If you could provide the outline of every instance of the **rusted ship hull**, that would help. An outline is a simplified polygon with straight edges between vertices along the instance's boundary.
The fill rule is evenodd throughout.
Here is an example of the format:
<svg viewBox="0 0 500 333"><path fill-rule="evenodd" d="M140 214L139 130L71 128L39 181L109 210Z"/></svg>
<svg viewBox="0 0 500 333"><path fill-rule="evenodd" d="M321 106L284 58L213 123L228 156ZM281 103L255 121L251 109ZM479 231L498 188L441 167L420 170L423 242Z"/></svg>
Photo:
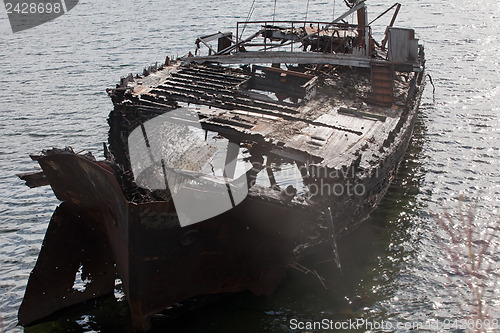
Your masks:
<svg viewBox="0 0 500 333"><path fill-rule="evenodd" d="M63 307L113 291L115 281L113 263L123 284L130 305L135 327L144 330L149 328L149 317L182 300L199 295L250 290L257 295L270 295L282 278L291 259L303 223L315 217L314 213L300 208L290 209L269 200L249 197L235 208L219 216L189 227L181 228L171 202L154 202L139 204L126 202L113 173L101 165L80 156L68 152L44 156L39 162L56 195L64 203L55 211L40 257L28 283L28 287L19 315L20 324L28 324ZM79 266L89 280L85 291L77 291L72 288ZM54 262L54 258L63 245L55 239L64 239L70 243L76 242L82 246L66 246L66 255ZM45 303L44 307L40 310L40 302ZM46 289L53 284L54 290Z"/></svg>
<svg viewBox="0 0 500 333"><path fill-rule="evenodd" d="M44 173L23 175L29 186L50 185L61 204L54 213L38 260L29 280L24 300L19 311L19 323L28 325L60 309L113 291L116 276L121 280L130 308L134 327L142 331L150 329L152 315L193 296L249 290L258 295L270 295L281 280L290 264L318 250L339 262L336 241L367 219L385 194L396 174L410 141L425 83L423 47L419 46L412 29L392 29L393 19L381 46L369 34L364 2L357 2L345 16L357 11L358 25L349 25L340 18L331 23L279 21L290 26L282 28L262 22L244 22L262 25L259 32L244 40L227 32L201 37L196 41L211 48L208 56L190 56L146 69L142 75L130 76L108 92L115 106L109 117L109 151L105 144L105 160L97 161L91 156L76 154L70 149L47 151L35 157ZM218 40L217 51L206 43ZM291 46L290 52L269 50ZM283 170L296 170L293 176L283 174ZM67 251L60 256L62 238ZM264 50L250 51L246 49L257 45ZM252 40L260 36L264 42L256 43ZM296 42L303 51L297 52Z"/></svg>
<svg viewBox="0 0 500 333"><path fill-rule="evenodd" d="M187 228L180 228L172 202L154 202L138 204L127 201L111 167L72 153L49 154L38 160L56 195L63 203L55 212L49 227L42 251L29 281L24 300L19 313L20 324L27 325L60 309L95 297L113 292L115 280L115 268L123 284L130 305L134 327L143 330L149 329L151 316L181 301L200 295L248 290L257 295L270 295L281 280L290 262L306 254L314 253L316 247L323 248L331 242L353 230L369 216L384 195L394 177L410 141L424 84L422 72L422 78L405 127L395 140L397 147L386 156L382 169L362 180L350 179L370 190L363 196L339 197L314 209L304 206L289 207L280 200L279 194L264 196L256 191L235 208L217 217ZM80 265L89 278L85 291L74 291L73 286ZM330 207L334 224L332 229L325 208ZM59 239L65 239L70 243L79 245L63 246ZM311 241L304 242L304 237L314 235Z"/></svg>

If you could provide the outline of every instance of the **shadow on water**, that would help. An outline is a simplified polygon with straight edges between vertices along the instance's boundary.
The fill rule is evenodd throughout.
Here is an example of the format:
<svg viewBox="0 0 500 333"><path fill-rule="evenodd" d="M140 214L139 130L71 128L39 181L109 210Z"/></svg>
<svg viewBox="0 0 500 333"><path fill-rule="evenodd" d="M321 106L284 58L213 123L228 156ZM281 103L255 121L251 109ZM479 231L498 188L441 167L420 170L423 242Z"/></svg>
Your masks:
<svg viewBox="0 0 500 333"><path fill-rule="evenodd" d="M341 272L333 261L307 262L303 265L318 274L304 273L291 268L282 283L271 297L255 296L248 292L222 296L213 299L200 301L203 305L193 304L184 309L165 314L154 319L152 332L297 332L291 324L295 320L299 322L330 321L337 322L361 319L372 322L390 319L382 308L375 305L390 299L398 287L398 277L418 251L419 229L415 222L422 209L416 201L425 171L423 167L425 135L426 109L432 109L432 105L423 104L410 146L400 167L399 172L381 203L369 219L353 232L339 241L338 247L342 268ZM118 299L113 296L108 296L62 311L43 322L25 329L25 333L52 332L128 332L132 331L127 303L124 297Z"/></svg>

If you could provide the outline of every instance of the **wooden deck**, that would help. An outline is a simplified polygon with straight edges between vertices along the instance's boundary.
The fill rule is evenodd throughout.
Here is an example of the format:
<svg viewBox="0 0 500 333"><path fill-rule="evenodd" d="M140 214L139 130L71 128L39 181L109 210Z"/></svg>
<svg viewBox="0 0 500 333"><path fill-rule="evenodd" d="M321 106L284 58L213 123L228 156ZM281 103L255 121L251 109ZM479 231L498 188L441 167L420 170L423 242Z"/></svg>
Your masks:
<svg viewBox="0 0 500 333"><path fill-rule="evenodd" d="M159 107L177 102L181 106L188 106L198 113L203 127L209 130L215 131L235 141L250 141L273 146L273 153L303 163L318 163L329 168L349 167L355 159L359 161L359 155L371 145L373 149L377 150L393 131L397 128L402 110L396 106L384 107L359 103L363 96L355 92L348 95L336 91L339 86L329 86L328 82L321 85L323 90L309 101L302 100L296 103L289 101L280 101L252 88L252 73L236 69L209 66L176 64L129 83L128 86L136 103ZM284 70L275 71L283 76ZM295 74L308 80L308 76ZM355 84L362 84L355 80Z"/></svg>

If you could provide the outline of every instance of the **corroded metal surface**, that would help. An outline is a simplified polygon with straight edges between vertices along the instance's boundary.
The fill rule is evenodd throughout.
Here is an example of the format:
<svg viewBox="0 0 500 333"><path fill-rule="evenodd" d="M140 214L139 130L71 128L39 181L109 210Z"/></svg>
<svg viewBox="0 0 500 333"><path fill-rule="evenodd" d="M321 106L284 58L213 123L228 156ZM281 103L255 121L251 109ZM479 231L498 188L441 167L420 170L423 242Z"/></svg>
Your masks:
<svg viewBox="0 0 500 333"><path fill-rule="evenodd" d="M175 211L168 202L152 202L140 204L128 203L117 189L118 183L111 172L95 162L76 154L62 153L43 157L38 161L47 175L57 196L65 201L56 211L51 221L40 257L28 284L24 303L20 310L19 319L22 324L29 324L59 309L105 293L112 292L114 285L114 263L127 295L134 324L138 328L145 330L149 327L150 316L182 300L198 295L249 290L258 295L263 294L270 295L282 278L291 259L302 223L315 217L303 210L292 210L250 197L233 209L217 217L191 227L181 228ZM83 293L72 288L79 265L83 268L82 279L90 279ZM40 300L48 305L42 309L38 308ZM63 173L64 177L52 177Z"/></svg>
<svg viewBox="0 0 500 333"><path fill-rule="evenodd" d="M270 295L281 280L292 257L302 223L313 216L280 207L274 207L258 200L248 198L235 208L217 217L195 225L184 228L179 227L176 217L166 213L161 204L144 204L131 206L129 232L129 250L131 254L129 265L129 295L133 319L136 327L147 327L150 316L179 301L199 295L250 290L257 295Z"/></svg>
<svg viewBox="0 0 500 333"><path fill-rule="evenodd" d="M99 221L82 211L78 211L69 203L64 202L56 209L48 227L36 265L30 276L24 298L19 311L18 317L21 325L27 325L45 317L63 308L103 295L114 292L115 276L111 252L104 227Z"/></svg>

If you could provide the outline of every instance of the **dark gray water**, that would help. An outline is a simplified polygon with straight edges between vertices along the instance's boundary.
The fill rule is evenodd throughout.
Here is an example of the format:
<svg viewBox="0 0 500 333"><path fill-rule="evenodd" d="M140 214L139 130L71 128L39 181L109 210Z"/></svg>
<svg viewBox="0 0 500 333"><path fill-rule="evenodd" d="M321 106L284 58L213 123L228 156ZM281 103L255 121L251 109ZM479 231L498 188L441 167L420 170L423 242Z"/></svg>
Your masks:
<svg viewBox="0 0 500 333"><path fill-rule="evenodd" d="M444 271L452 272L443 247L436 239L436 234L443 235L434 217L446 208L456 220L458 213L458 196L465 194L465 206L474 206L477 229L498 231L491 244L500 245L500 193L500 75L498 55L500 51L500 3L495 0L469 3L457 0L444 1L410 0L404 3L396 25L415 28L417 35L426 47L427 67L437 88L434 97L429 84L422 101L421 114L412 144L398 177L381 205L365 225L339 244L344 273L339 273L331 262L314 267L326 280L327 291L315 276L292 271L272 298L264 298L243 294L227 298L210 306L160 324L158 331L284 331L290 331L290 320L319 321L325 318L337 321L362 318L376 322L386 321L406 323L465 318L456 303L465 304L470 293L464 287L462 296L449 284ZM232 30L234 21L246 18L251 2L239 3L233 0L193 1L123 1L102 2L83 0L69 13L54 21L23 32L12 34L5 11L0 9L0 185L0 313L6 331L23 331L16 325L17 310L22 298L29 274L35 263L50 216L58 203L49 188L27 189L14 173L29 171L36 166L27 155L45 148L70 146L102 155L102 142L107 140L107 115L113 106L104 92L126 74L141 72L144 66L164 60L166 55L182 55L193 49L195 37L216 31ZM125 301L109 298L64 313L27 331L36 332L92 331L111 332L129 330ZM497 252L485 254L485 261L493 263L484 297L494 318L500 319L494 311L500 307L500 258ZM276 19L304 19L306 0L277 1ZM308 19L327 20L332 18L334 1L310 2ZM272 19L273 1L258 0L254 18ZM367 0L372 18L391 4L380 0ZM336 2L335 13L339 14L346 8L340 0ZM379 40L384 28L375 25L379 30Z"/></svg>

